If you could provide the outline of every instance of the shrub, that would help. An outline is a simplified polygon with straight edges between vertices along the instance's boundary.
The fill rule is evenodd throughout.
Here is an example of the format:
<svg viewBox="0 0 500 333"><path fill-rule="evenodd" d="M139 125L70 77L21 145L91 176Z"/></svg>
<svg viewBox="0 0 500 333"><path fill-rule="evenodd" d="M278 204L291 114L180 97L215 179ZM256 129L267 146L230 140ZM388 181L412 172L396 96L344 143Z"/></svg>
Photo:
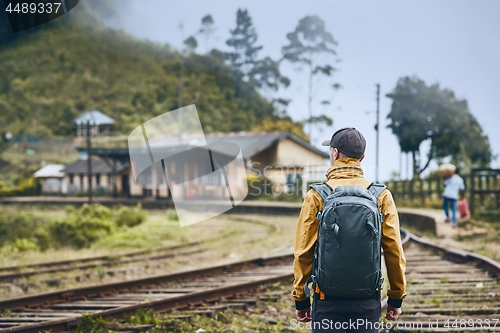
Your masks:
<svg viewBox="0 0 500 333"><path fill-rule="evenodd" d="M71 214L75 214L77 210L78 209L74 206L70 205L66 205L65 208L65 212L67 215Z"/></svg>
<svg viewBox="0 0 500 333"><path fill-rule="evenodd" d="M142 208L141 204L139 204L135 207L131 207L121 206L117 207L114 211L114 220L117 226L122 227L122 226L133 227L138 225L142 223L146 220L146 214Z"/></svg>
<svg viewBox="0 0 500 333"><path fill-rule="evenodd" d="M34 232L33 237L38 247L41 251L45 251L49 249L53 245L52 243L53 241L50 234L49 233L46 229L42 227L38 227Z"/></svg>
<svg viewBox="0 0 500 333"><path fill-rule="evenodd" d="M48 229L58 246L67 246L77 248L79 249L91 246L94 242L110 234L114 231L114 223L109 220L101 219L89 216L78 215L76 217L61 221L54 221Z"/></svg>
<svg viewBox="0 0 500 333"><path fill-rule="evenodd" d="M18 238L11 244L12 248L17 250L19 252L24 252L33 251L37 250L37 244L34 242L25 238Z"/></svg>
<svg viewBox="0 0 500 333"><path fill-rule="evenodd" d="M0 255L4 256L4 257L16 255L20 253L31 251L36 251L37 249L37 245L33 241L23 238L18 238L20 239L16 239L13 243L7 244L1 247L0 250Z"/></svg>
<svg viewBox="0 0 500 333"><path fill-rule="evenodd" d="M65 220L52 222L48 227L48 233L53 240L56 247L62 247L67 246L75 248L83 248L91 246L94 242L112 233L115 227L112 218L112 213L110 209L98 204L89 205L85 203L81 208L77 209L66 207L67 217ZM43 231L39 231L36 237L42 244L46 240Z"/></svg>
<svg viewBox="0 0 500 333"><path fill-rule="evenodd" d="M33 231L40 225L43 223L43 220L36 218L33 214L24 212L0 211L0 246L13 241L20 238L28 239L32 238Z"/></svg>
<svg viewBox="0 0 500 333"><path fill-rule="evenodd" d="M95 242L115 232L117 227L132 227L140 224L146 220L146 214L139 203L136 207L118 207L112 210L99 204L85 205L78 209L72 206L66 206L66 218L62 220L45 221L29 213L14 211L0 211L0 247L6 245L2 253L16 253L38 249L44 251L50 248L70 247L79 249L89 247Z"/></svg>
<svg viewBox="0 0 500 333"><path fill-rule="evenodd" d="M76 214L80 216L85 217L111 220L112 216L112 213L110 209L106 207L99 204L91 204L93 205L84 204L81 208L76 211Z"/></svg>

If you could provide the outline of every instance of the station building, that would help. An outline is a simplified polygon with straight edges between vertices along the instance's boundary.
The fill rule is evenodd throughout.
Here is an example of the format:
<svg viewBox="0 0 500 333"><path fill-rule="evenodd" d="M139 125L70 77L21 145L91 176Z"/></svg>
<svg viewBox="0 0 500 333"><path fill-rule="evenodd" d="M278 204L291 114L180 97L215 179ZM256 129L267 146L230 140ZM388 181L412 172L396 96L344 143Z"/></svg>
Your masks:
<svg viewBox="0 0 500 333"><path fill-rule="evenodd" d="M305 171L318 168L326 170L328 156L327 152L319 150L297 136L288 132L265 132L261 133L247 132L236 132L232 133L221 133L204 135L208 145L223 142L234 143L240 147L247 171L247 176L264 177L272 183L275 191L288 191L296 189L298 183L303 184L302 178ZM141 185L136 182L130 167L130 158L127 143L127 137L108 137L106 138L93 138L91 151L92 171L92 184L95 191L107 192L114 196L127 197L145 197L170 198L171 194L167 185L151 188L145 184L154 182L157 177L162 177L153 171L149 178L140 180ZM68 184L68 196L87 191L87 160L83 159L67 166L63 171L64 175L63 182ZM197 197L201 197L209 191L215 191L218 186L223 186L223 179L209 179L188 188L182 195ZM198 165L187 161L182 165L172 165L176 172L182 172L189 178L197 174ZM83 140L76 147L84 155L86 148ZM192 139L192 147L196 146L196 140Z"/></svg>

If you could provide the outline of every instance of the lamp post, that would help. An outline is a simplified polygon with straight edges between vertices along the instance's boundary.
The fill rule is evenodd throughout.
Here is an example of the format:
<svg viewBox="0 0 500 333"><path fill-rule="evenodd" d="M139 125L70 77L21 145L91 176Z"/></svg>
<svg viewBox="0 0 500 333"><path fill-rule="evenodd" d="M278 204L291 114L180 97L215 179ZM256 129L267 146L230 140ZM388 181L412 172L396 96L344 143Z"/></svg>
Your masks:
<svg viewBox="0 0 500 333"><path fill-rule="evenodd" d="M376 134L376 181L378 184L379 180L379 102L380 88L380 84L376 84L377 90L377 106L376 111L377 121L375 126Z"/></svg>
<svg viewBox="0 0 500 333"><path fill-rule="evenodd" d="M374 128L376 132L376 155L375 153L376 159L376 181L378 184L379 180L379 104L380 88L380 84L376 84L377 89L376 98L376 123L374 127ZM373 113L373 111L366 111L366 114Z"/></svg>
<svg viewBox="0 0 500 333"><path fill-rule="evenodd" d="M87 138L86 136L87 142L87 165L88 187L88 200L90 204L92 201L92 176L91 155L91 139L90 126L93 121L91 120L89 115L88 114L86 118L87 122Z"/></svg>

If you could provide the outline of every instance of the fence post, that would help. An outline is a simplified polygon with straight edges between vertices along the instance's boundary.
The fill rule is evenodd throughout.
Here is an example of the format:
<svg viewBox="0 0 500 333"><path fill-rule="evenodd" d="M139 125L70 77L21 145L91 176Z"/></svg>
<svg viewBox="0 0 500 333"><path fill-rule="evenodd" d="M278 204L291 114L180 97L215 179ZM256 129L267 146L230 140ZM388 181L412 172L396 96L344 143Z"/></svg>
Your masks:
<svg viewBox="0 0 500 333"><path fill-rule="evenodd" d="M442 183L442 179L440 178L438 178L437 183L437 188L438 198L441 198L442 196L442 189L441 185Z"/></svg>
<svg viewBox="0 0 500 333"><path fill-rule="evenodd" d="M475 204L475 196L474 192L475 184L475 177L474 179L475 174L475 170L471 170L470 177L470 211L472 216L474 214Z"/></svg>
<svg viewBox="0 0 500 333"><path fill-rule="evenodd" d="M483 177L481 173L482 172L479 172L478 183L478 188L479 190L483 190ZM480 201L482 204L484 201L484 196L482 192L479 193Z"/></svg>
<svg viewBox="0 0 500 333"><path fill-rule="evenodd" d="M423 189L423 181L420 177L419 182L419 189L421 200L422 207L423 206L425 206L425 197Z"/></svg>
<svg viewBox="0 0 500 333"><path fill-rule="evenodd" d="M496 173L494 176L494 189L498 190L498 179L500 175L499 173ZM500 193L497 193L495 194L497 207L499 207L500 209Z"/></svg>
<svg viewBox="0 0 500 333"><path fill-rule="evenodd" d="M413 201L414 197L414 191L413 187L414 183L414 178L412 178L409 183L409 188L410 200Z"/></svg>

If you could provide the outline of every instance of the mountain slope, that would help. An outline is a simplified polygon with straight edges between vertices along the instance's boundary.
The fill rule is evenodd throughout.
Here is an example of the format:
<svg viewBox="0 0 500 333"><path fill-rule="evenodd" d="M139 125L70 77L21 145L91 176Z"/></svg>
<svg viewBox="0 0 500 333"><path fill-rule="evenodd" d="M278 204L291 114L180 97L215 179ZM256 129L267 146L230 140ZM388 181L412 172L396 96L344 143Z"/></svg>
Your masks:
<svg viewBox="0 0 500 333"><path fill-rule="evenodd" d="M9 131L15 134L26 133L39 136L70 135L73 128L71 121L86 110L93 108L100 110L116 120L115 134L126 134L143 122L159 114L178 108L181 65L181 56L166 45L160 45L145 41L139 41L122 32L108 28L86 10L84 5L71 11L71 19L61 18L43 28L4 44L0 51L0 133ZM224 63L224 54L214 50L210 55L189 54L184 61L185 66L182 105L196 104L205 132L250 130L260 128L264 120L277 119L273 105L251 87L244 84L242 97L235 98L231 68ZM286 117L284 121L291 124L297 134L303 133L300 124L296 124Z"/></svg>

